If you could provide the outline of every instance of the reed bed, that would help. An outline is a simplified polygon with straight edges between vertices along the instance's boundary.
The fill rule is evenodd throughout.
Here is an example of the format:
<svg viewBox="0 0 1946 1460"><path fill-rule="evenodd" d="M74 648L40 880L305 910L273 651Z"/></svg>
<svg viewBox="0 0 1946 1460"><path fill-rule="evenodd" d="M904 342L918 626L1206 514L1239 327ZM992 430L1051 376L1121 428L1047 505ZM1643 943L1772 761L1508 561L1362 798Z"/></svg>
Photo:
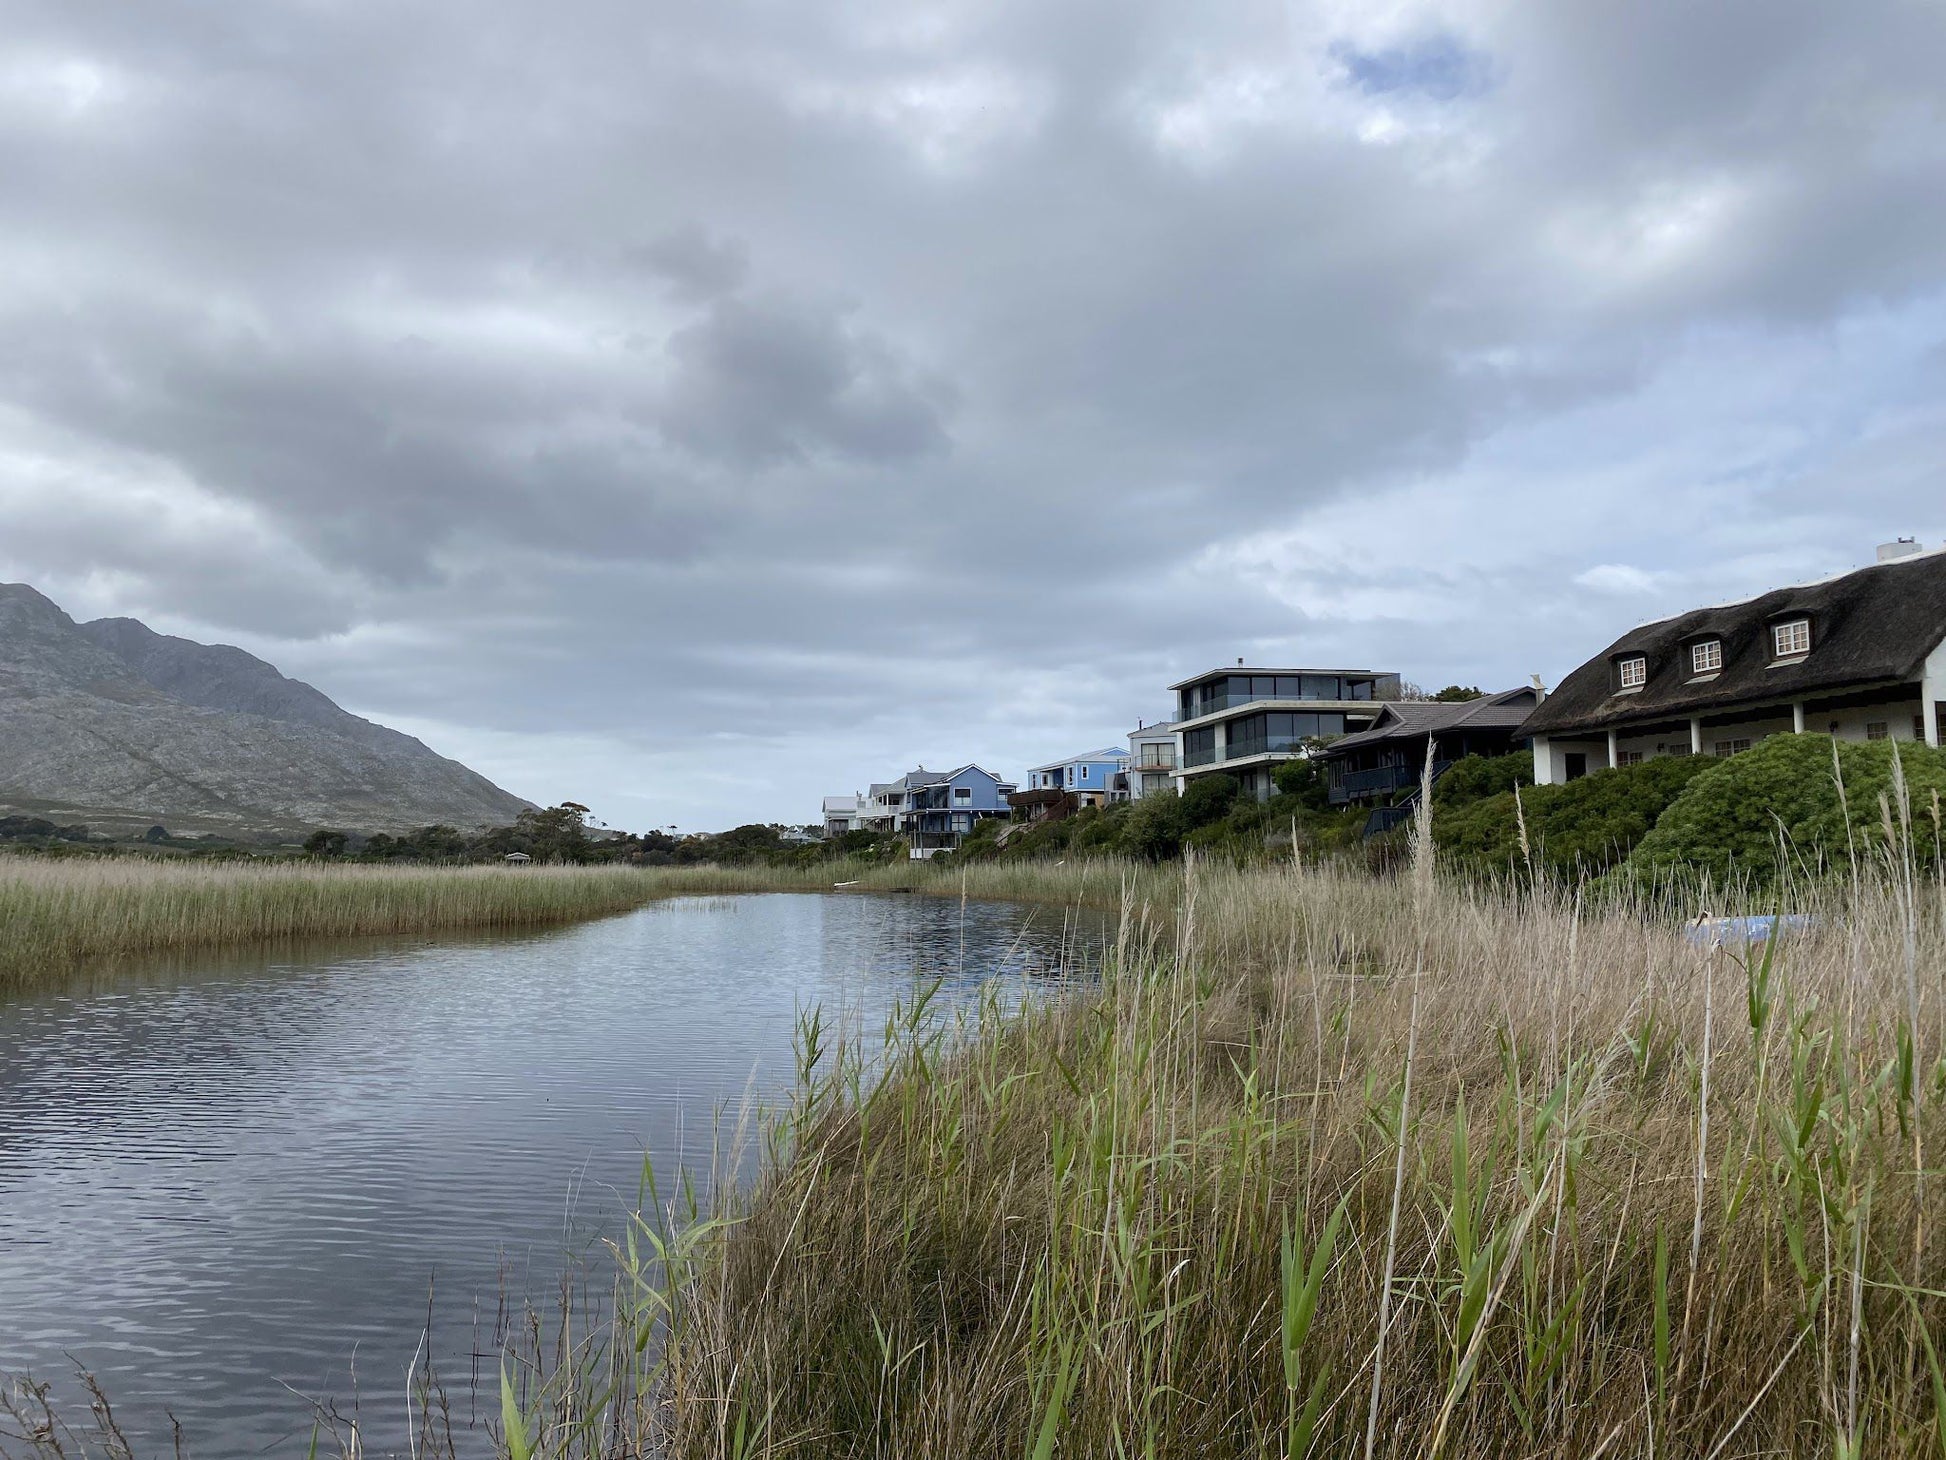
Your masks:
<svg viewBox="0 0 1946 1460"><path fill-rule="evenodd" d="M644 1213L622 1251L615 1325L583 1347L513 1364L505 1379L502 1443L514 1455L754 1457L1353 1456L1913 1456L1946 1454L1946 1248L1940 1244L1946 886L1893 863L1844 887L1798 891L1818 925L1758 950L1695 947L1673 921L1620 901L1597 909L1558 889L1473 889L1419 874L1385 882L1325 869L1187 871L1166 908L1130 895L1101 989L955 1030L901 1021L884 1052L830 1048L815 1019L805 1025L803 1079L758 1188L713 1214L674 1202Z"/></svg>
<svg viewBox="0 0 1946 1460"><path fill-rule="evenodd" d="M332 866L318 863L196 864L132 858L52 861L0 857L0 994L48 983L93 962L239 943L537 926L620 912L663 893L664 887L634 869L541 867L415 868Z"/></svg>

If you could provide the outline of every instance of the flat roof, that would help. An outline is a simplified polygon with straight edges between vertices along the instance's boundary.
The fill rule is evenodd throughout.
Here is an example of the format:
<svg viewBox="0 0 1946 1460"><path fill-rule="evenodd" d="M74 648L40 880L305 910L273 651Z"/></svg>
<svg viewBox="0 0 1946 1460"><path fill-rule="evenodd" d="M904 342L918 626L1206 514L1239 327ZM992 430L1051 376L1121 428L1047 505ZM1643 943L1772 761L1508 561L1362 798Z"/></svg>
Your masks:
<svg viewBox="0 0 1946 1460"><path fill-rule="evenodd" d="M1237 675L1293 676L1298 675L1345 676L1380 678L1397 672L1363 668L1276 667L1236 665L1215 668L1168 686L1172 692L1216 678Z"/></svg>

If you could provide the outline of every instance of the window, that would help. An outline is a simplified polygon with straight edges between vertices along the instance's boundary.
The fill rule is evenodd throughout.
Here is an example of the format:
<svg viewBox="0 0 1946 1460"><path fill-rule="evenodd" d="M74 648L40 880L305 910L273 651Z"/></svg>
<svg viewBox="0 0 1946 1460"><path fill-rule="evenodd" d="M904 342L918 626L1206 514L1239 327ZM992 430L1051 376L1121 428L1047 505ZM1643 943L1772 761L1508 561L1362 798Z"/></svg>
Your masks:
<svg viewBox="0 0 1946 1460"><path fill-rule="evenodd" d="M1719 758L1727 758L1751 749L1752 741L1748 737L1715 741L1715 755Z"/></svg>
<svg viewBox="0 0 1946 1460"><path fill-rule="evenodd" d="M1672 757L1686 757L1692 754L1692 746L1686 743L1677 743L1669 745L1667 754Z"/></svg>
<svg viewBox="0 0 1946 1460"><path fill-rule="evenodd" d="M1922 714L1915 714L1912 718L1913 737L1914 741L1923 741L1925 737L1924 718Z"/></svg>
<svg viewBox="0 0 1946 1460"><path fill-rule="evenodd" d="M1773 654L1776 659L1787 659L1807 655L1811 646L1810 621L1806 618L1799 618L1772 625Z"/></svg>
<svg viewBox="0 0 1946 1460"><path fill-rule="evenodd" d="M1723 665L1723 647L1721 639L1711 639L1691 645L1691 671L1694 676L1719 672Z"/></svg>
<svg viewBox="0 0 1946 1460"><path fill-rule="evenodd" d="M1620 750L1617 754L1617 767L1626 767L1638 765L1644 760L1642 751Z"/></svg>
<svg viewBox="0 0 1946 1460"><path fill-rule="evenodd" d="M1194 767L1212 763L1215 759L1215 726L1184 731L1184 746L1183 763L1185 767Z"/></svg>
<svg viewBox="0 0 1946 1460"><path fill-rule="evenodd" d="M1885 740L1889 738L1889 727L1887 722L1868 722L1865 728L1867 741L1874 741Z"/></svg>
<svg viewBox="0 0 1946 1460"><path fill-rule="evenodd" d="M955 802L970 802L972 798L972 790L967 787L955 787L953 793Z"/></svg>
<svg viewBox="0 0 1946 1460"><path fill-rule="evenodd" d="M1647 674L1646 656L1636 655L1622 658L1618 662L1619 679L1620 687L1624 690L1640 689L1645 685Z"/></svg>

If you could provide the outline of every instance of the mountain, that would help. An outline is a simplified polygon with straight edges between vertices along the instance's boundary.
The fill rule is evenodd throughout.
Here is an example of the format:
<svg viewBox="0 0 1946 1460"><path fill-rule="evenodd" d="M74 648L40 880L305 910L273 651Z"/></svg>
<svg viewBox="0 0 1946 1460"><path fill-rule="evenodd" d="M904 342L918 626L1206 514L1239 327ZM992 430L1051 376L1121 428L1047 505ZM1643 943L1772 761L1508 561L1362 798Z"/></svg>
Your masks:
<svg viewBox="0 0 1946 1460"><path fill-rule="evenodd" d="M465 828L509 822L530 804L404 734L348 713L321 692L242 650L158 634L134 619L106 619L80 624L27 584L0 584L0 808L109 827L160 822L175 829L281 834L319 827L364 831L399 830L440 822Z"/></svg>

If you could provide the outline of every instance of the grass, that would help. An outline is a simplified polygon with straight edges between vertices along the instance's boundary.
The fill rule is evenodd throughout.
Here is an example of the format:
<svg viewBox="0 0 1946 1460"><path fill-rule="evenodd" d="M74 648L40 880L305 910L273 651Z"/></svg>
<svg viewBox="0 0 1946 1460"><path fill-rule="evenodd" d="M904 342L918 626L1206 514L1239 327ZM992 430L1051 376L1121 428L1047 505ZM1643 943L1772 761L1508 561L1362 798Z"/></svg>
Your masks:
<svg viewBox="0 0 1946 1460"><path fill-rule="evenodd" d="M1695 948L1666 914L1619 898L1599 906L1553 886L1481 888L1437 878L1423 853L1410 875L1383 881L1340 870L993 866L954 873L896 867L868 876L868 886L1120 906L1099 988L954 1026L908 1010L878 1047L835 1045L816 1014L804 1020L799 1089L768 1131L761 1181L709 1212L687 1193L651 1200L620 1241L607 1322L530 1336L509 1352L492 1405L500 1453L539 1457L890 1457L1635 1456L1946 1456L1946 1264L1937 1212L1946 1092L1946 884L1898 855L1863 851L1849 885L1796 888L1789 896L1818 926L1753 954ZM829 875L685 873L650 878L664 892L824 885Z"/></svg>
<svg viewBox="0 0 1946 1460"><path fill-rule="evenodd" d="M317 863L188 863L139 857L60 860L0 855L0 994L46 984L94 962L256 942L540 926L625 911L656 898L679 895L830 890L835 880L852 881L862 890L1112 906L1130 877L1166 884L1159 874L1101 864L1056 868L1028 866L971 867L964 876L906 862L853 873L826 868L398 867Z"/></svg>
<svg viewBox="0 0 1946 1460"><path fill-rule="evenodd" d="M851 1457L1560 1456L1946 1456L1946 1276L1936 1214L1946 1073L1941 1000L1946 888L1892 862L1850 887L1815 892L1821 926L1749 957L1691 947L1676 925L1623 902L1596 910L1564 892L1470 889L1422 875L1385 882L1328 870L1190 871L1164 906L1131 894L1101 990L956 1032L902 1021L885 1078L882 1051L822 1049L822 1029L807 1024L803 1078L758 1188L712 1215L675 1202L645 1213L623 1250L616 1323L585 1345L510 1369L505 1398L539 1456Z"/></svg>
<svg viewBox="0 0 1946 1460"><path fill-rule="evenodd" d="M336 867L313 863L193 864L136 858L45 861L26 857L0 858L0 994L51 982L95 961L182 951L227 944L319 937L408 934L465 929L532 927L623 911L662 893L666 886L630 868L435 868Z"/></svg>

